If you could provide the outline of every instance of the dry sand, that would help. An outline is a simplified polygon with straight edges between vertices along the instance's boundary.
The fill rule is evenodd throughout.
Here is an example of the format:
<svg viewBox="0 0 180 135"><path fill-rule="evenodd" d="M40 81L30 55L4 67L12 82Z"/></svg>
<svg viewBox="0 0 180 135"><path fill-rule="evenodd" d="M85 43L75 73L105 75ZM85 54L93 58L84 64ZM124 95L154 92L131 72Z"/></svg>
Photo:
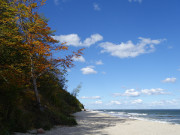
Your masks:
<svg viewBox="0 0 180 135"><path fill-rule="evenodd" d="M81 112L74 114L77 120L78 124L77 126L71 127L67 127L57 126L51 130L46 132L44 135L180 135L180 125L174 125L166 123L162 123L147 121L136 120L120 118L111 116L107 114L100 113L89 111L85 111L87 112ZM31 135L27 133L28 134L15 134L18 135Z"/></svg>

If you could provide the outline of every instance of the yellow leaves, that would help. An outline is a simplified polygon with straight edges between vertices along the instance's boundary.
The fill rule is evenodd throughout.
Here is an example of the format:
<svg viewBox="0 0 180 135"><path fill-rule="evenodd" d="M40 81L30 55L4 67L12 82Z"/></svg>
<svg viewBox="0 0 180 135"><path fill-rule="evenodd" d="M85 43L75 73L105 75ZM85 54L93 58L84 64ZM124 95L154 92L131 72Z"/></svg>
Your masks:
<svg viewBox="0 0 180 135"><path fill-rule="evenodd" d="M18 8L22 10L27 10L29 8L23 3L19 2L17 8Z"/></svg>
<svg viewBox="0 0 180 135"><path fill-rule="evenodd" d="M17 16L16 15L15 20L19 20L19 17Z"/></svg>

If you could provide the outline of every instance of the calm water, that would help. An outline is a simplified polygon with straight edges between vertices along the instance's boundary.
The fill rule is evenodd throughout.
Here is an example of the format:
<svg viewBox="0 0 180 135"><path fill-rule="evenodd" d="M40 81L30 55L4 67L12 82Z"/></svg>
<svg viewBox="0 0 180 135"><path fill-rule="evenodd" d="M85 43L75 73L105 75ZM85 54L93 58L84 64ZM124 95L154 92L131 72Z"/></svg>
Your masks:
<svg viewBox="0 0 180 135"><path fill-rule="evenodd" d="M127 118L144 120L149 120L162 122L166 122L176 124L180 124L180 109L163 109L159 110L155 109L157 110L96 110L104 113L107 113L115 116Z"/></svg>

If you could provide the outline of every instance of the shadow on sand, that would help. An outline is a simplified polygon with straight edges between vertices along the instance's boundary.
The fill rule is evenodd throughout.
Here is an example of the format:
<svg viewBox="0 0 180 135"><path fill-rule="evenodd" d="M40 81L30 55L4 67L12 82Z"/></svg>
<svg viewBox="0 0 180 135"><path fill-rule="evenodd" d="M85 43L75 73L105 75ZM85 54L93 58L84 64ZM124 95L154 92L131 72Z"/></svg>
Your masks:
<svg viewBox="0 0 180 135"><path fill-rule="evenodd" d="M54 129L58 131L59 129L59 134L52 134L52 135L107 135L109 134L103 133L103 129L108 127L115 126L117 122L119 123L123 123L127 120L125 119L114 117L109 117L105 115L101 115L97 113L81 112L76 114L75 115L75 116L78 122L78 125L75 127L65 127ZM50 133L46 135L51 135ZM85 115L82 114L85 113Z"/></svg>

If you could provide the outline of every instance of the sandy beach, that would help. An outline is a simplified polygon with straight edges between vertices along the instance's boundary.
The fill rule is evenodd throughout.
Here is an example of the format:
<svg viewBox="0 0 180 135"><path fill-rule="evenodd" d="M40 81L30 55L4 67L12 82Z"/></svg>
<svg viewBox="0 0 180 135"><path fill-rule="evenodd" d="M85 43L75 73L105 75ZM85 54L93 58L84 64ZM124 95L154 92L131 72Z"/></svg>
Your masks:
<svg viewBox="0 0 180 135"><path fill-rule="evenodd" d="M76 117L78 124L77 126L71 127L57 126L50 130L51 131L46 131L44 135L180 135L180 125L176 125L167 123L163 123L148 121L139 120L127 119L111 116L107 114L100 113L91 111L84 111L76 113L73 115ZM27 133L25 134L19 134L21 133L15 135L31 135Z"/></svg>

